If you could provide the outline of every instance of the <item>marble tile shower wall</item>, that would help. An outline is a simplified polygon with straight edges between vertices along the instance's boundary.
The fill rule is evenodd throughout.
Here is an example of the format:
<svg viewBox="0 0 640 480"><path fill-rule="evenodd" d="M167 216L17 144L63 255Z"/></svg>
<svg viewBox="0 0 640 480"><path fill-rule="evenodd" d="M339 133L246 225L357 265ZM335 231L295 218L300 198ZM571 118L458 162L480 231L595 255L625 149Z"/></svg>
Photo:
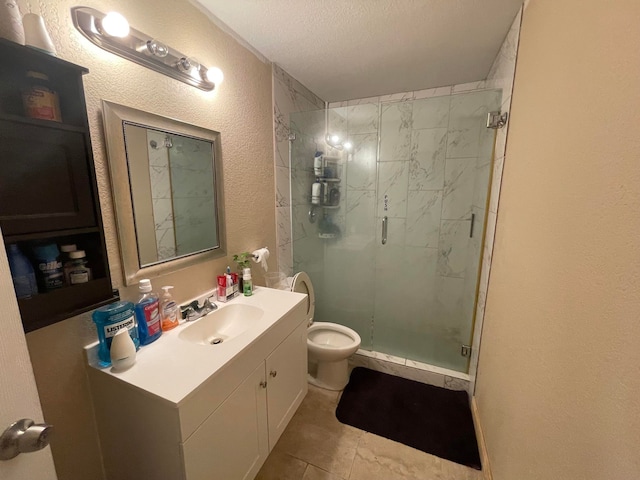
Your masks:
<svg viewBox="0 0 640 480"><path fill-rule="evenodd" d="M316 151L320 150L324 151L325 111L320 109L314 111L293 113L290 117L290 127L292 132L296 134L296 140L291 143L291 194L292 228L291 233L293 253L293 272L304 271L311 277L317 295L324 297L323 283L324 267L324 240L318 237L318 227L322 211L317 211L318 216L315 223L310 223L308 214L311 206L311 190L314 179L313 159Z"/></svg>
<svg viewBox="0 0 640 480"><path fill-rule="evenodd" d="M346 194L343 235L339 240L327 246L325 287L332 301L331 318L357 330L363 339L363 347L435 364L461 371L466 369L466 360L459 356L460 344L469 341L485 205L492 150L493 133L484 127L487 112L500 107L500 91L486 90L483 82L368 99L330 104L329 131L350 138L355 148L346 163ZM388 242L382 247L380 225L384 216L388 217ZM477 220L473 238L469 237L471 213ZM340 282L330 272L341 271ZM362 262L363 256L376 262ZM352 292L353 285L358 285L359 292Z"/></svg>
<svg viewBox="0 0 640 480"><path fill-rule="evenodd" d="M164 147L166 134L147 129L147 145L150 167L150 173L152 204L156 239L156 245L158 260L162 260L174 257L176 252L175 234L171 196L171 185L168 150ZM156 148L151 147L151 142L155 142Z"/></svg>
<svg viewBox="0 0 640 480"><path fill-rule="evenodd" d="M296 130L299 138L302 130L308 135L296 145L304 144L303 149L313 150L311 158L315 152L314 137L324 135L324 112L315 115L311 115L312 121L310 125L290 125L290 115L297 112L317 111L325 108L325 102L277 65L274 64L272 69L273 83L274 135L275 180L276 184L276 209L278 260L278 269L290 276L293 272L292 233L290 175L297 175L297 172L292 172L289 160L289 134ZM321 117L322 121L314 127L314 117ZM309 128L318 132L309 134Z"/></svg>
<svg viewBox="0 0 640 480"><path fill-rule="evenodd" d="M175 248L177 255L182 255L203 250L217 243L217 233L210 212L215 212L214 179L213 166L211 160L211 145L204 141L175 136L173 140L173 145L169 150L173 206L175 222Z"/></svg>

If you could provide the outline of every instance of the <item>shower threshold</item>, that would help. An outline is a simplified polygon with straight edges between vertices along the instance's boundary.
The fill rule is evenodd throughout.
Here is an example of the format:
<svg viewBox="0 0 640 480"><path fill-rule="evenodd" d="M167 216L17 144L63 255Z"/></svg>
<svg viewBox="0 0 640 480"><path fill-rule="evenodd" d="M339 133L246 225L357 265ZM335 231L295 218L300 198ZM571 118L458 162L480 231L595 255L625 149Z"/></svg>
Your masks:
<svg viewBox="0 0 640 480"><path fill-rule="evenodd" d="M441 387L453 390L461 390L469 392L470 386L470 378L468 374L400 357L394 356L380 352L359 349L349 360L350 367L364 367L374 370L427 384Z"/></svg>

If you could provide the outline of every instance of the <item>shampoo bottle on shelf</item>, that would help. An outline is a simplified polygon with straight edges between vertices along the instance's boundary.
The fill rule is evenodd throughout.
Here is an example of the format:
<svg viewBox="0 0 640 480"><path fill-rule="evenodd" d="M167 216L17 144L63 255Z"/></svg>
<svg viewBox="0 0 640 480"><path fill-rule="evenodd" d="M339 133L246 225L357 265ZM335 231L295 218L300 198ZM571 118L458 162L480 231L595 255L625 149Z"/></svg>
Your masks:
<svg viewBox="0 0 640 480"><path fill-rule="evenodd" d="M316 177L320 177L324 175L323 154L323 152L318 151L315 153L314 160L314 173Z"/></svg>
<svg viewBox="0 0 640 480"><path fill-rule="evenodd" d="M311 204L318 205L321 203L322 188L322 184L317 182L312 184Z"/></svg>
<svg viewBox="0 0 640 480"><path fill-rule="evenodd" d="M164 292L161 299L161 325L162 331L168 331L179 325L179 308L173 299L169 291L174 286L163 286L162 289Z"/></svg>
<svg viewBox="0 0 640 480"><path fill-rule="evenodd" d="M138 325L139 337L141 345L147 345L158 339L162 333L161 324L161 319L158 296L152 290L150 279L141 279L139 285L139 290L141 295L135 306L135 313Z"/></svg>
<svg viewBox="0 0 640 480"><path fill-rule="evenodd" d="M60 251L55 243L36 244L33 248L33 252L37 267L36 274L42 291L47 292L65 286L65 282L64 273L60 259Z"/></svg>

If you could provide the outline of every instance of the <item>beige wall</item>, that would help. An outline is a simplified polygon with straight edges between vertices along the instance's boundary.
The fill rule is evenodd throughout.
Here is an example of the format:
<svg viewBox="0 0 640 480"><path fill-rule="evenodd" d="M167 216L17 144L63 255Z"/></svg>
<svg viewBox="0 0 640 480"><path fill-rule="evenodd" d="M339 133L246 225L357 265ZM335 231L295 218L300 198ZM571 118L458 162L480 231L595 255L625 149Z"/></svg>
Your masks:
<svg viewBox="0 0 640 480"><path fill-rule="evenodd" d="M222 32L185 0L142 1L112 0L97 0L81 3L104 12L115 10L125 15L132 26L209 65L218 65L225 73L225 82L213 93L207 93L105 52L84 39L72 26L69 8L78 4L76 0L37 1L17 0L24 14L30 10L43 15L60 57L88 67L91 72L84 79L111 273L116 287L122 284L119 254L100 116L100 101L104 99L177 119L221 132L224 178L228 258L214 261L154 280L155 287L167 284L175 285L175 300L182 301L215 287L215 278L231 261L231 254L268 245L274 253L269 262L273 268L276 264L272 106L271 66L263 63L229 36ZM45 418L56 426L52 447L59 478L82 480L102 478L97 439L82 356L82 347L96 339L95 328L87 313L29 334L27 338ZM124 293L125 297L132 298L136 295L134 286ZM261 272L256 268L257 283L261 283Z"/></svg>
<svg viewBox="0 0 640 480"><path fill-rule="evenodd" d="M495 480L623 480L640 477L640 211L640 56L637 49L640 2L632 0L614 2L533 0L524 14L494 254L480 358L476 398Z"/></svg>

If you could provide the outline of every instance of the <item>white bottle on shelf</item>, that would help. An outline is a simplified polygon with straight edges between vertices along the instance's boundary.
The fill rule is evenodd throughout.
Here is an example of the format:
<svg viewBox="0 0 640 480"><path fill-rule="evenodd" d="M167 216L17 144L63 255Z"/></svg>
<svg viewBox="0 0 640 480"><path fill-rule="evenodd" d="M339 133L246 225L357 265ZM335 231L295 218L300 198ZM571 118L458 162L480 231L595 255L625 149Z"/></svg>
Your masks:
<svg viewBox="0 0 640 480"><path fill-rule="evenodd" d="M317 151L314 157L314 173L316 177L320 177L323 176L324 172L324 164L323 166L324 161L322 152Z"/></svg>
<svg viewBox="0 0 640 480"><path fill-rule="evenodd" d="M315 182L317 183L313 183L312 188L311 203L315 205L317 205L321 204L322 190L322 185L323 184Z"/></svg>

